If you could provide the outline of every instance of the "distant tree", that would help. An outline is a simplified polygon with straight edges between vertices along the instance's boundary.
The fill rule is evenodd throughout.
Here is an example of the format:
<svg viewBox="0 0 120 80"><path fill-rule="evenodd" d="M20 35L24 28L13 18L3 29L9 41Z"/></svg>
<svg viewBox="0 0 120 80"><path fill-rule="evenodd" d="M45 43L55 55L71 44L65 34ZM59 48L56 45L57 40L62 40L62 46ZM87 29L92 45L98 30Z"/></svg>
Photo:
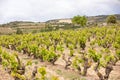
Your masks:
<svg viewBox="0 0 120 80"><path fill-rule="evenodd" d="M87 22L87 18L85 16L81 16L77 15L78 16L74 16L72 20L73 25L74 24L77 24L83 26L85 26Z"/></svg>
<svg viewBox="0 0 120 80"><path fill-rule="evenodd" d="M108 16L106 20L108 24L109 23L113 23L113 24L117 23L117 20L115 15L112 15Z"/></svg>
<svg viewBox="0 0 120 80"><path fill-rule="evenodd" d="M19 28L17 28L16 34L23 34L22 30Z"/></svg>
<svg viewBox="0 0 120 80"><path fill-rule="evenodd" d="M80 22L81 18L81 16L77 15L78 16L74 16L72 19L72 23L76 24L80 24L81 20Z"/></svg>

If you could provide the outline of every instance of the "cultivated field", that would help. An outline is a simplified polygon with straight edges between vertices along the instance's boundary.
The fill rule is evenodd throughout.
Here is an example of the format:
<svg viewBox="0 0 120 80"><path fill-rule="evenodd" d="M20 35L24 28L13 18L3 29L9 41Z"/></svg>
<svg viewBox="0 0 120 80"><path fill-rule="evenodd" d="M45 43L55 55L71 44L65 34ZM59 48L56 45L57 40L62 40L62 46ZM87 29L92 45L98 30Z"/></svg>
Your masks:
<svg viewBox="0 0 120 80"><path fill-rule="evenodd" d="M0 75L6 75L0 77L0 80L52 80L120 80L120 74L119 76L120 70L120 27L118 26L111 26L107 27L95 27L85 28L74 30L53 31L49 32L44 32L35 34L31 34L31 33L27 34L15 35L17 34L10 35L6 35L0 36L0 72L1 70Z"/></svg>

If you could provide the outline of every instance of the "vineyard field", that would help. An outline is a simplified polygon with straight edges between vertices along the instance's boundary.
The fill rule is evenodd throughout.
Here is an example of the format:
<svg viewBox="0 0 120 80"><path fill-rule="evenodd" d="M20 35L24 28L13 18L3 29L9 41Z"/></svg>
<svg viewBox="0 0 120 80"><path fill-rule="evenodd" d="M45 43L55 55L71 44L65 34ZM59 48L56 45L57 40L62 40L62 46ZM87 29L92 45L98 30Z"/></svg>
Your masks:
<svg viewBox="0 0 120 80"><path fill-rule="evenodd" d="M2 75L6 74L7 79L6 80L120 80L120 74L119 76L120 70L120 27L118 26L110 26L104 27L87 27L74 30L62 30L46 32L36 33L35 34L31 33L24 34L2 35L0 37L0 71L3 71L3 73L0 72L1 76ZM1 77L0 76L0 80L5 80L5 79Z"/></svg>

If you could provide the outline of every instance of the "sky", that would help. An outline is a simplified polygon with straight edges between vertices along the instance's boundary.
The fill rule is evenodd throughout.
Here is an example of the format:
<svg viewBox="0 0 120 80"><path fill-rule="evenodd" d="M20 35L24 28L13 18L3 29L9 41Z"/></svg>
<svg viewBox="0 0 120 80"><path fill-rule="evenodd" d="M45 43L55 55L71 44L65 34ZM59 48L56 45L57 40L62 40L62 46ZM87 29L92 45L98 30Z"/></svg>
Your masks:
<svg viewBox="0 0 120 80"><path fill-rule="evenodd" d="M42 22L53 19L68 18L70 18L76 15L81 15L92 16L99 15L116 14L120 14L120 0L0 0L0 23L7 23L13 21L27 21Z"/></svg>

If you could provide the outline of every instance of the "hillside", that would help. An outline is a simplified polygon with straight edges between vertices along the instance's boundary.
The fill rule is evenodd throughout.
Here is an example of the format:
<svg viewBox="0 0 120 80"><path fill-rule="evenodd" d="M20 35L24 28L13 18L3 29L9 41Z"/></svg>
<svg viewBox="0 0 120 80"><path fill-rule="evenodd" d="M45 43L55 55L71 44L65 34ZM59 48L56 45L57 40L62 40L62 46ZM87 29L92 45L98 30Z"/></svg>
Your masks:
<svg viewBox="0 0 120 80"><path fill-rule="evenodd" d="M107 17L109 16L107 15L99 15L97 16L92 16L88 17L88 21L92 21L93 20L95 22L105 22ZM117 20L120 20L120 14L115 14L115 15L117 18Z"/></svg>
<svg viewBox="0 0 120 80"><path fill-rule="evenodd" d="M64 23L67 24L71 24L72 23L71 19L73 18L64 18L62 19L57 19L49 20L45 22L37 22L23 21L16 21L4 24L1 24L0 27L0 34L10 34L15 33L17 28L20 28L24 33L33 32L39 32L40 30L45 28L46 24L56 24L51 26L57 26L55 25L60 23L60 26L64 27L66 26L62 24ZM90 24L92 24L92 25L97 23L98 24L106 23L105 22L108 15L99 15L97 16L90 16L86 17L88 18L88 25L91 26ZM120 14L115 14L115 15L117 18L118 24L120 20ZM69 26L71 25L66 25Z"/></svg>
<svg viewBox="0 0 120 80"><path fill-rule="evenodd" d="M88 20L88 22L105 22L107 17L108 16L110 15L99 15L97 16L87 16ZM61 19L57 19L45 21L48 23L60 23L62 19L62 22L64 20L65 22L65 20L70 22L72 18L65 18ZM120 14L115 14L115 15L117 18L117 20L120 20Z"/></svg>
<svg viewBox="0 0 120 80"><path fill-rule="evenodd" d="M16 32L17 27L18 28L22 30L22 31L26 33L26 32L30 32L40 30L40 29L45 27L45 23L39 22L31 22L17 21L13 21L15 22L11 22L6 24L2 24L0 27L0 33L3 34L10 34Z"/></svg>

